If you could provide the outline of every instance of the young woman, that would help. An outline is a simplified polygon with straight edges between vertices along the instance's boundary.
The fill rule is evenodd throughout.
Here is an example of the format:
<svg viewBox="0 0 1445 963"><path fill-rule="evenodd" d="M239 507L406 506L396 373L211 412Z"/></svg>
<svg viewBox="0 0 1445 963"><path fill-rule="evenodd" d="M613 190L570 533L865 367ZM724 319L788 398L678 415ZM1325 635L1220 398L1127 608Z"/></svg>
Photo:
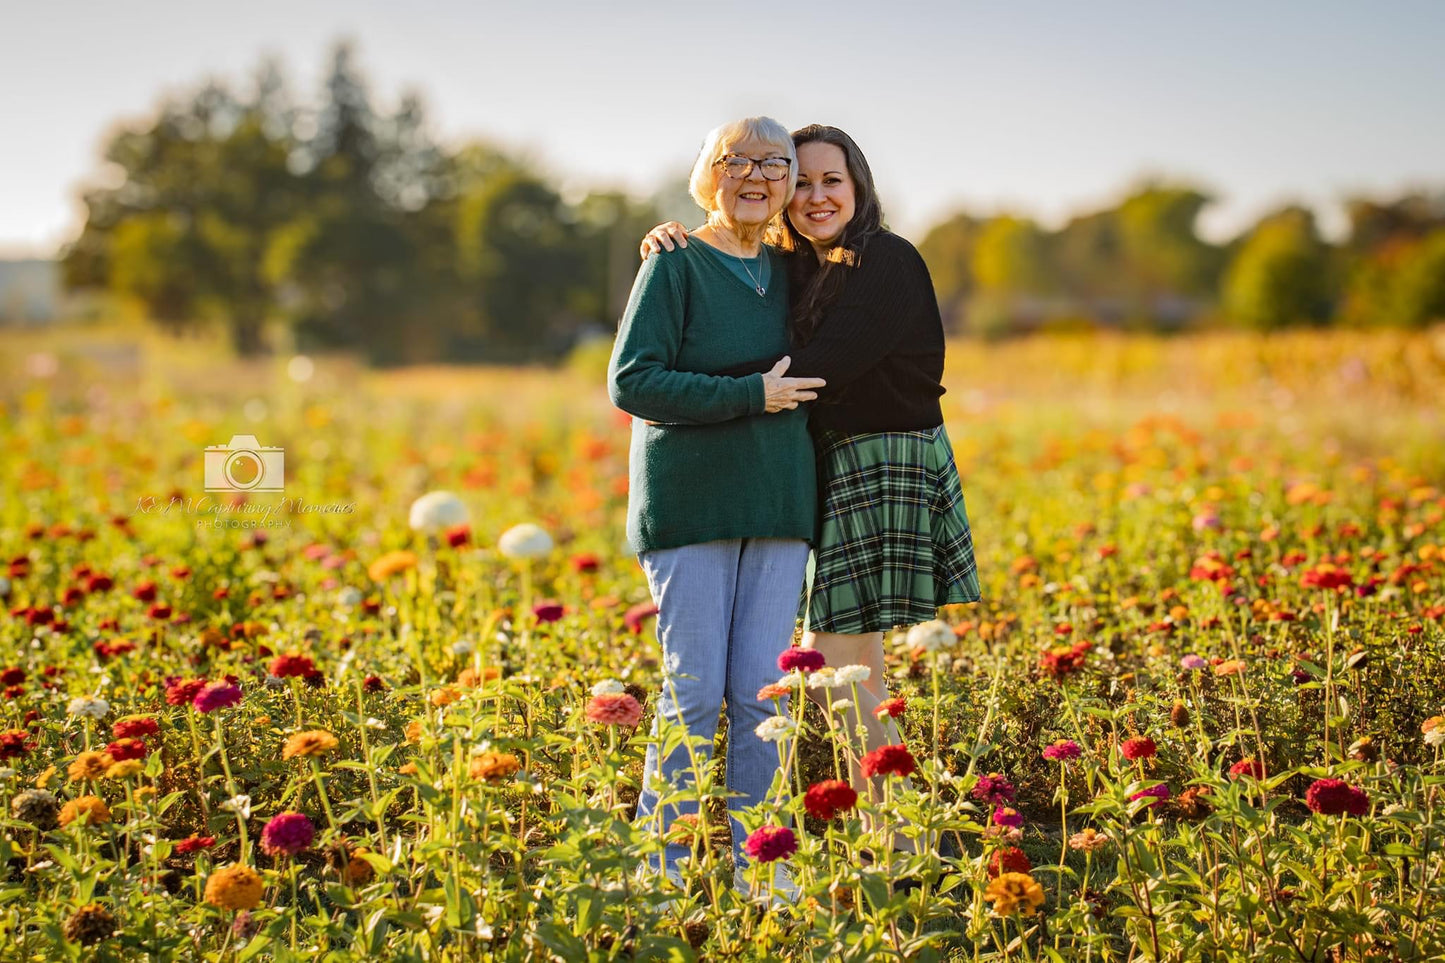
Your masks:
<svg viewBox="0 0 1445 963"><path fill-rule="evenodd" d="M870 747L902 741L891 720L876 721L875 710L886 695L882 641L886 631L935 618L940 605L978 601L980 592L964 500L940 406L945 341L937 301L926 265L911 243L886 230L868 162L850 136L836 128L813 124L792 134L799 164L797 186L782 223L769 237L785 259L790 281L790 375L825 379L808 419L818 459L820 528L803 645L822 651L829 665L867 665L872 671L860 694ZM675 222L656 228L644 242L643 255L686 245L686 232ZM757 358L750 370L766 370L776 357ZM853 779L860 792L868 789L855 767Z"/></svg>

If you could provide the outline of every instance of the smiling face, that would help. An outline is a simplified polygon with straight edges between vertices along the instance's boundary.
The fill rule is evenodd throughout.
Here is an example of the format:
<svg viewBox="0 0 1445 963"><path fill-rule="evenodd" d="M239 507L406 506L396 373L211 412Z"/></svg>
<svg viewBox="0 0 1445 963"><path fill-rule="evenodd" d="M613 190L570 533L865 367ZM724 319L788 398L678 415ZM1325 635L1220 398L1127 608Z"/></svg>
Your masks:
<svg viewBox="0 0 1445 963"><path fill-rule="evenodd" d="M716 209L724 222L747 229L757 229L767 224L782 208L785 202L789 185L788 177L775 181L767 181L756 163L745 178L737 179L719 171L715 200ZM784 157L777 148L763 141L748 139L729 146L725 153L744 156L757 160L772 157Z"/></svg>
<svg viewBox="0 0 1445 963"><path fill-rule="evenodd" d="M793 226L818 249L827 249L835 244L855 212L855 198L854 181L848 170L845 153L838 145L822 142L811 142L800 145L797 149L799 171L796 190L788 208L788 217Z"/></svg>

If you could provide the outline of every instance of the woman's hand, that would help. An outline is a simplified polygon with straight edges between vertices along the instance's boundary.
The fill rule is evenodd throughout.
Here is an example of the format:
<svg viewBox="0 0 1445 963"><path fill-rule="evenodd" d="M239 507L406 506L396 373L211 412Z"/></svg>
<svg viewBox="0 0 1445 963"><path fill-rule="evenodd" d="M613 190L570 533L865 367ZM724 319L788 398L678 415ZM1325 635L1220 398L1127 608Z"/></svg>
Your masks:
<svg viewBox="0 0 1445 963"><path fill-rule="evenodd" d="M674 250L674 242L684 249L687 245L688 230L680 223L673 220L654 227L644 238L640 246L640 258L645 261L650 255L666 250L670 251Z"/></svg>
<svg viewBox="0 0 1445 963"><path fill-rule="evenodd" d="M815 400L817 396L815 391L809 390L826 386L826 380L815 378L791 378L783 376L791 362L790 357L786 356L778 361L772 369L762 375L764 384L767 413L774 413L785 410L795 409L800 402Z"/></svg>

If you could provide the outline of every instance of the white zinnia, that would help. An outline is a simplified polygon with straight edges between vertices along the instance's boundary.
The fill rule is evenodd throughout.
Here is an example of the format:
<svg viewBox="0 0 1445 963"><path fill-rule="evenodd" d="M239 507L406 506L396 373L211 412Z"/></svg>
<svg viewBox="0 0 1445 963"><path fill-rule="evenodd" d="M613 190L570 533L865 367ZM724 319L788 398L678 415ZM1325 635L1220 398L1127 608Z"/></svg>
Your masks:
<svg viewBox="0 0 1445 963"><path fill-rule="evenodd" d="M110 704L104 699L82 696L72 699L68 706L68 711L72 716L87 717L98 720L106 715L110 710Z"/></svg>
<svg viewBox="0 0 1445 963"><path fill-rule="evenodd" d="M433 534L443 529L468 522L470 516L466 505L453 493L446 491L433 491L425 494L414 501L410 509L410 525L411 529L429 534Z"/></svg>
<svg viewBox="0 0 1445 963"><path fill-rule="evenodd" d="M828 688L834 688L841 684L837 669L829 666L825 666L808 675L807 688L811 689Z"/></svg>
<svg viewBox="0 0 1445 963"><path fill-rule="evenodd" d="M834 712L842 713L853 707L853 702L849 699L838 699L831 702L831 707Z"/></svg>
<svg viewBox="0 0 1445 963"><path fill-rule="evenodd" d="M250 817L251 799L249 795L239 794L221 803L219 808L236 814L245 819Z"/></svg>
<svg viewBox="0 0 1445 963"><path fill-rule="evenodd" d="M339 591L337 597L338 604L346 608L350 608L354 607L362 602L363 596L360 590L353 586L346 586Z"/></svg>
<svg viewBox="0 0 1445 963"><path fill-rule="evenodd" d="M474 645L470 640L462 639L452 644L451 651L454 655L463 656L470 654L474 651Z"/></svg>
<svg viewBox="0 0 1445 963"><path fill-rule="evenodd" d="M918 624L909 629L906 638L907 645L911 648L919 648L929 652L953 646L958 640L952 629L946 622L937 619Z"/></svg>
<svg viewBox="0 0 1445 963"><path fill-rule="evenodd" d="M498 549L504 556L515 559L533 559L545 556L553 549L553 540L545 530L532 523L522 523L511 528L502 534L498 542Z"/></svg>
<svg viewBox="0 0 1445 963"><path fill-rule="evenodd" d="M866 682L871 676L871 667L855 664L837 668L836 673L837 680L841 684L849 685Z"/></svg>
<svg viewBox="0 0 1445 963"><path fill-rule="evenodd" d="M1445 744L1445 724L1439 724L1430 731L1424 734L1424 740L1426 744L1432 747L1439 747Z"/></svg>
<svg viewBox="0 0 1445 963"><path fill-rule="evenodd" d="M617 695L625 693L625 687L621 682L614 679L606 679L595 683L590 689L592 696L613 695Z"/></svg>
<svg viewBox="0 0 1445 963"><path fill-rule="evenodd" d="M788 717L775 715L766 719L755 728L755 733L759 739L768 742L780 742L790 737L796 730L796 724Z"/></svg>
<svg viewBox="0 0 1445 963"><path fill-rule="evenodd" d="M780 677L777 683L791 688L795 688L803 683L803 675L801 671L795 669Z"/></svg>

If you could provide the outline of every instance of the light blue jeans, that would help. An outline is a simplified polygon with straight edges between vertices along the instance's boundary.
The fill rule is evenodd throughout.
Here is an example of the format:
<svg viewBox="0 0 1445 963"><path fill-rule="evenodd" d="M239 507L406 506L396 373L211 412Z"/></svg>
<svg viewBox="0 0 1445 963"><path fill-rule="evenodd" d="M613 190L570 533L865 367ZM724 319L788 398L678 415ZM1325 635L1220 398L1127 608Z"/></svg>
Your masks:
<svg viewBox="0 0 1445 963"><path fill-rule="evenodd" d="M721 707L726 699L729 729L725 787L735 794L728 802L736 867L747 866L742 847L746 835L736 813L764 801L779 765L777 746L760 740L753 730L774 712L773 701L757 702L757 690L782 676L775 660L791 642L809 547L803 540L758 538L714 541L642 553L639 557L658 608L657 629L663 652L664 684L657 701L657 715L686 724L689 737L703 736L707 746L700 755L709 756ZM639 822L655 816L660 794L649 783L659 768L659 746L654 743L647 749L642 791L635 816ZM684 787L694 782L687 747L679 747L660 763L662 776L673 787ZM696 813L696 799L662 807L662 828L670 827L680 813ZM690 852L686 846L668 843L665 855L668 872L675 872L676 861ZM659 728L654 718L653 737Z"/></svg>

